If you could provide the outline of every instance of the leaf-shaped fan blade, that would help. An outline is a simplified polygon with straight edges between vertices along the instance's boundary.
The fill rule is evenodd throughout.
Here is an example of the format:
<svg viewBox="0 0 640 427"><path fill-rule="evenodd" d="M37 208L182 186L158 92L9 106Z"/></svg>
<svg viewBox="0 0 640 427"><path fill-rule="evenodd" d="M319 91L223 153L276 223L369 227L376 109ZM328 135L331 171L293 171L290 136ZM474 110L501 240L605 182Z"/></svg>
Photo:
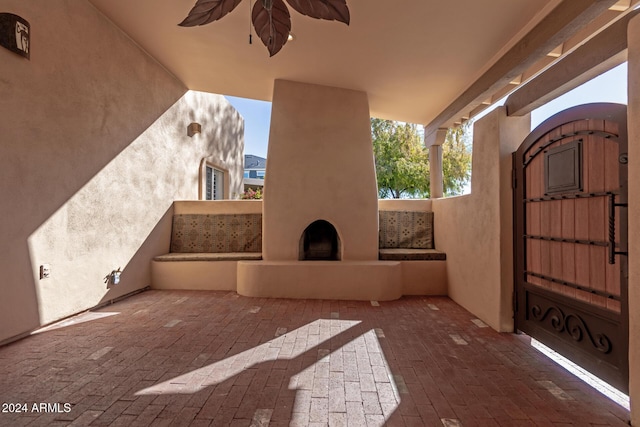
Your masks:
<svg viewBox="0 0 640 427"><path fill-rule="evenodd" d="M185 27L189 27L207 24L220 19L233 10L242 0L198 0L186 18L178 25Z"/></svg>
<svg viewBox="0 0 640 427"><path fill-rule="evenodd" d="M260 38L269 51L270 56L274 56L286 44L291 28L290 14L283 0L273 0L273 5L270 12L264 8L262 1L258 0L255 4L252 11L252 20L256 33Z"/></svg>
<svg viewBox="0 0 640 427"><path fill-rule="evenodd" d="M350 19L350 14L345 0L287 0L287 1L291 7L300 13L314 18L328 20L336 20L349 25Z"/></svg>

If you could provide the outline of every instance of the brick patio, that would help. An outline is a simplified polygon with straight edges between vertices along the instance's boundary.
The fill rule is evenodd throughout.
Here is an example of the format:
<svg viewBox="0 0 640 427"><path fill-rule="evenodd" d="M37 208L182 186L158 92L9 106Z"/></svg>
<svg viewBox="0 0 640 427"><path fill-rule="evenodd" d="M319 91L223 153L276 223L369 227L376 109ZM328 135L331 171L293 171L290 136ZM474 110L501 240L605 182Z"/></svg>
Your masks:
<svg viewBox="0 0 640 427"><path fill-rule="evenodd" d="M56 426L60 425L143 426L187 425L202 426L368 425L431 426L627 426L629 414L532 348L525 336L496 333L448 298L416 297L387 302L256 299L225 292L147 291L102 309L80 315L0 349L0 402L27 404L27 413L0 413L0 426ZM60 403L34 412L33 403Z"/></svg>

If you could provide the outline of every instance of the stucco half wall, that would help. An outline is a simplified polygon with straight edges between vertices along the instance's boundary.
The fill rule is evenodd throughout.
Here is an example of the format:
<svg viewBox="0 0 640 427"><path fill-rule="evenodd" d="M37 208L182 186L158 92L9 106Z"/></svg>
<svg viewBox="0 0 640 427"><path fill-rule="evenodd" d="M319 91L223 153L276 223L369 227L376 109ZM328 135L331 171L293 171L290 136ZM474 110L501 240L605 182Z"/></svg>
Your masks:
<svg viewBox="0 0 640 427"><path fill-rule="evenodd" d="M378 206L379 210L388 211L432 211L432 199L378 199Z"/></svg>
<svg viewBox="0 0 640 427"><path fill-rule="evenodd" d="M402 276L402 295L448 295L448 290L447 269L446 265L448 261L408 261L401 262ZM379 199L378 206L380 211L432 211L432 199ZM434 229L440 226L438 218L434 218ZM435 249L441 250L436 240L434 238Z"/></svg>
<svg viewBox="0 0 640 427"><path fill-rule="evenodd" d="M237 291L237 269L238 261L218 261L212 262L196 261L162 262L153 260L151 264L151 286L155 289L210 290L218 290ZM210 215L231 214L262 214L262 200L218 200L214 201L174 201L172 212L175 215L188 214ZM171 224L169 221L166 238L170 240L171 232ZM166 243L167 249L170 243Z"/></svg>
<svg viewBox="0 0 640 427"><path fill-rule="evenodd" d="M435 241L438 249L447 253L447 269L448 293L451 298L498 331L508 332L513 330L512 296L513 292L513 244L511 170L511 153L515 151L530 131L530 119L528 115L523 117L507 117L505 107L500 107L474 124L471 195L432 200L435 225Z"/></svg>
<svg viewBox="0 0 640 427"><path fill-rule="evenodd" d="M30 61L1 48L0 109L0 210L3 219L0 232L0 266L3 276L0 304L0 342L25 334L35 328L149 285L151 257L168 251L171 205L174 199L197 199L202 159L209 159L229 171L229 194L242 191L243 120L222 96L190 91L86 1L72 0L35 1L3 0L3 11L20 15L31 23L31 56ZM120 285L108 287L103 278L118 266L123 269ZM202 133L191 138L186 133L187 124L194 121L202 124ZM51 278L40 280L39 265L51 265Z"/></svg>

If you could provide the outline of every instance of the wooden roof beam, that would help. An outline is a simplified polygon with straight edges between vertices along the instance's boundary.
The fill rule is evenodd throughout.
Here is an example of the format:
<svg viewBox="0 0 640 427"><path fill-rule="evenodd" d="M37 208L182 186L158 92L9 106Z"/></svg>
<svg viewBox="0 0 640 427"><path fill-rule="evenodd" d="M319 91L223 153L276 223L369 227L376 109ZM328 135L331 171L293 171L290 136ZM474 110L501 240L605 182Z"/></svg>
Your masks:
<svg viewBox="0 0 640 427"><path fill-rule="evenodd" d="M451 118L465 114L479 105L499 89L508 85L511 80L522 73L540 58L545 56L572 35L614 4L617 0L564 0L528 33L466 90L439 114L435 119L425 126L425 134L428 135L447 125Z"/></svg>
<svg viewBox="0 0 640 427"><path fill-rule="evenodd" d="M624 11L631 7L631 0L618 0L617 3L610 7L611 10L620 11Z"/></svg>
<svg viewBox="0 0 640 427"><path fill-rule="evenodd" d="M507 114L511 116L521 116L526 114L608 70L626 61L627 37L627 28L629 20L640 12L640 10L633 10L622 17L617 21L563 58L512 94L506 101Z"/></svg>

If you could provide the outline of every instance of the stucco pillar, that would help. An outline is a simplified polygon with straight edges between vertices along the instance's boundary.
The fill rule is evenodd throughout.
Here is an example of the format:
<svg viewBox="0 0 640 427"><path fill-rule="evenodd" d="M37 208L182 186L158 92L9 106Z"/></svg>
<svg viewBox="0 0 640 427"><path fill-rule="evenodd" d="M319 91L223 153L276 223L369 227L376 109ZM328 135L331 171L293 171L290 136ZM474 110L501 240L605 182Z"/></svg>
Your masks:
<svg viewBox="0 0 640 427"><path fill-rule="evenodd" d="M443 185L442 152L442 145L446 139L447 129L438 129L436 132L430 135L425 135L425 145L429 150L430 180L430 199L440 198L444 196Z"/></svg>
<svg viewBox="0 0 640 427"><path fill-rule="evenodd" d="M490 324L503 333L513 331L513 291L514 287L513 238L513 218L512 155L530 132L530 114L520 117L507 117L506 107L500 107L477 122L474 127L472 186L472 195L484 209L472 210L473 215L488 215L482 222L492 224L491 248L495 252L482 251L490 257L482 264L475 265L477 269L485 268L492 273L484 283L474 291L483 293L491 299L489 305L494 311ZM473 283L474 287L480 283ZM483 241L479 239L470 241Z"/></svg>
<svg viewBox="0 0 640 427"><path fill-rule="evenodd" d="M511 179L511 155L530 132L530 116L507 117L505 107L500 107L474 123L471 194L457 197L432 200L436 248L447 253L447 276L449 297L496 330L502 332L513 332L513 317L512 300L514 283L513 266L513 219Z"/></svg>
<svg viewBox="0 0 640 427"><path fill-rule="evenodd" d="M628 217L629 267L629 300L629 393L631 404L631 413L632 425L636 426L640 425L640 312L638 308L640 304L640 16L631 19L628 29L628 141L629 162L628 167L628 196L629 208Z"/></svg>

